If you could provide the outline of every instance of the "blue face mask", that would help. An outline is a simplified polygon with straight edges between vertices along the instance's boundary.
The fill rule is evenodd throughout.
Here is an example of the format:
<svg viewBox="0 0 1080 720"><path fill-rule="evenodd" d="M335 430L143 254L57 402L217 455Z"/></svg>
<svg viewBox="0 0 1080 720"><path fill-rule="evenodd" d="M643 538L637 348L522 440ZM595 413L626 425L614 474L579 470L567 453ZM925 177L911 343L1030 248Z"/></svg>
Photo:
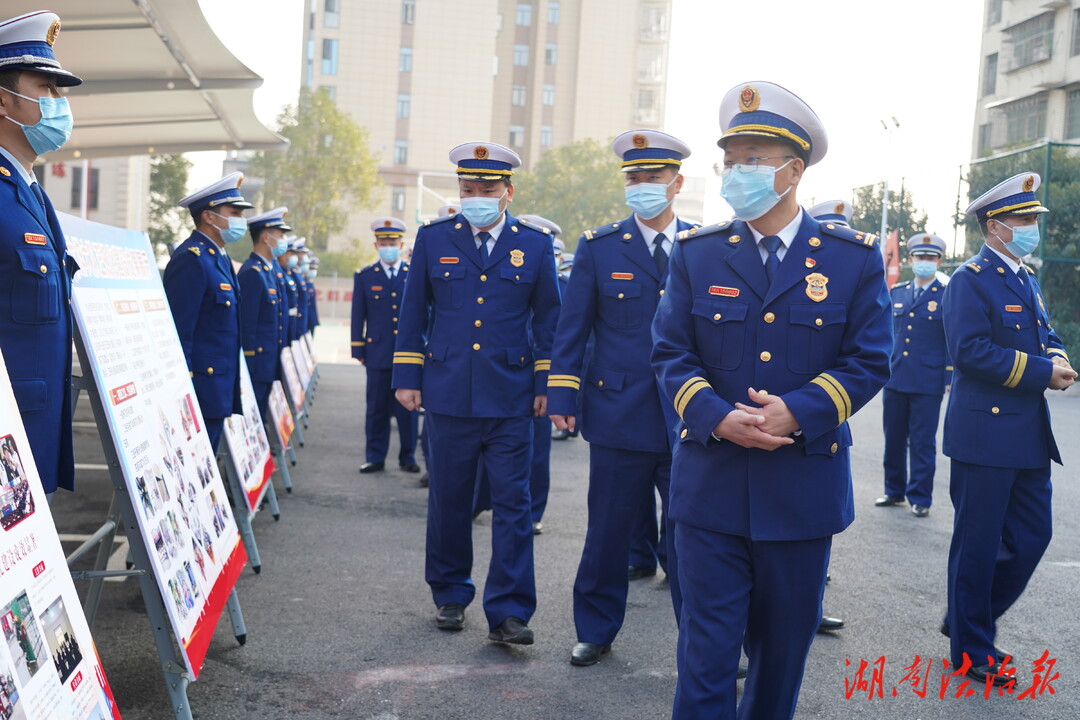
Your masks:
<svg viewBox="0 0 1080 720"><path fill-rule="evenodd" d="M287 263L289 268L296 268L299 263L298 257L294 255L288 258Z"/></svg>
<svg viewBox="0 0 1080 720"><path fill-rule="evenodd" d="M668 184L656 183L640 183L625 187L626 204L641 218L645 220L653 219L663 212L672 202L667 197L668 188L675 180Z"/></svg>
<svg viewBox="0 0 1080 720"><path fill-rule="evenodd" d="M278 258L284 254L287 250L288 243L283 236L277 240L276 246L271 249L272 255L274 258Z"/></svg>
<svg viewBox="0 0 1080 720"><path fill-rule="evenodd" d="M242 217L225 217L215 212L211 211L216 216L227 221L228 225L225 229L217 228L221 236L224 243L229 244L237 242L244 237L248 230L247 221Z"/></svg>
<svg viewBox="0 0 1080 720"><path fill-rule="evenodd" d="M1037 224L1027 225L1011 227L1012 233L1012 242L1004 242L1005 249L1018 258L1022 258L1034 252L1037 248L1040 242L1040 235L1039 228Z"/></svg>
<svg viewBox="0 0 1080 720"><path fill-rule="evenodd" d="M313 281L317 276L317 271L312 269L308 271L307 275L307 279Z"/></svg>
<svg viewBox="0 0 1080 720"><path fill-rule="evenodd" d="M746 166L738 165L725 169L722 181L721 195L732 208L739 219L750 221L760 218L777 205L782 197L790 191L790 187L782 194L775 193L774 184L776 172L790 164L791 160L777 168L765 165Z"/></svg>
<svg viewBox="0 0 1080 720"><path fill-rule="evenodd" d="M496 224L502 214L500 203L506 192L497 198L479 197L467 197L461 198L461 213L469 223L476 227L486 227Z"/></svg>
<svg viewBox="0 0 1080 720"><path fill-rule="evenodd" d="M380 246L376 249L381 260L388 265L392 265L397 262L400 254L400 248L396 246Z"/></svg>
<svg viewBox="0 0 1080 720"><path fill-rule="evenodd" d="M937 264L933 261L921 260L917 260L912 263L913 274L918 278L925 279L933 277L937 270Z"/></svg>
<svg viewBox="0 0 1080 720"><path fill-rule="evenodd" d="M36 154L41 155L58 150L68 141L73 127L73 118L67 98L55 98L48 96L36 99L6 89L9 93L39 105L42 119L30 126L24 125L7 116L8 120L22 127L25 136Z"/></svg>

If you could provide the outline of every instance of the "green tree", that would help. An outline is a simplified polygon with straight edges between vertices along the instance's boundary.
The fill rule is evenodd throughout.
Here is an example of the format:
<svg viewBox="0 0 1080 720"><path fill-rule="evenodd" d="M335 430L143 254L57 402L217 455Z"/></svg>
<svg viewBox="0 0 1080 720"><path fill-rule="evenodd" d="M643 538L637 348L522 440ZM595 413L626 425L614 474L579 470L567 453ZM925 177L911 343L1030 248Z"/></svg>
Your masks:
<svg viewBox="0 0 1080 720"><path fill-rule="evenodd" d="M898 230L901 246L906 239L919 232L925 232L928 217L925 211L916 208L912 194L901 189L890 188L888 223L888 231ZM851 226L857 229L878 234L880 230L884 189L884 182L855 189L853 203L853 214Z"/></svg>
<svg viewBox="0 0 1080 720"><path fill-rule="evenodd" d="M190 226L190 214L176 203L187 194L186 187L189 173L192 163L180 154L152 155L151 162L148 234L158 258L168 257L167 244L182 241L185 237Z"/></svg>
<svg viewBox="0 0 1080 720"><path fill-rule="evenodd" d="M519 174L515 179L514 214L536 214L554 221L563 229L563 239L570 253L576 246L577 238L583 231L628 215L630 210L626 207L623 180L616 158L612 153L608 144L603 144L593 139L584 139L547 151L531 171Z"/></svg>
<svg viewBox="0 0 1080 720"><path fill-rule="evenodd" d="M344 229L350 211L374 208L378 202L381 183L377 174L378 156L369 149L369 132L355 123L348 114L338 109L325 90L312 91L303 87L296 105L285 108L279 118L279 133L291 142L285 152L257 152L250 163L250 175L263 178L262 199L266 207L283 205L289 208L288 221L298 235L308 237L308 246L317 252L327 248L330 237Z"/></svg>

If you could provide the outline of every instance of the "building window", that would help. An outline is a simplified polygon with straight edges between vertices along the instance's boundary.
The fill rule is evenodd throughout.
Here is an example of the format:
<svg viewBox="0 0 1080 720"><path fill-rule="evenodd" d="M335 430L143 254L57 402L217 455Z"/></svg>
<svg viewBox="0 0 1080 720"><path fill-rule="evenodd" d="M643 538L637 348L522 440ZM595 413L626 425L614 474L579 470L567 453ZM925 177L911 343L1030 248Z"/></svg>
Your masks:
<svg viewBox="0 0 1080 720"><path fill-rule="evenodd" d="M1001 21L1003 0L987 0L987 27L994 25Z"/></svg>
<svg viewBox="0 0 1080 720"><path fill-rule="evenodd" d="M555 85L551 84L546 84L543 86L542 99L542 104L546 106L553 106L555 103Z"/></svg>
<svg viewBox="0 0 1080 720"><path fill-rule="evenodd" d="M410 115L410 94L400 94L397 96L396 117L399 118L408 118Z"/></svg>
<svg viewBox="0 0 1080 720"><path fill-rule="evenodd" d="M413 65L413 49L410 47L401 47L399 53L399 71L406 72L411 72Z"/></svg>
<svg viewBox="0 0 1080 720"><path fill-rule="evenodd" d="M338 54L338 39L324 38L322 42L322 57L321 74L332 76L337 74Z"/></svg>
<svg viewBox="0 0 1080 720"><path fill-rule="evenodd" d="M1068 92L1067 97L1067 101L1066 132L1065 139L1073 139L1080 138L1080 89L1073 89Z"/></svg>
<svg viewBox="0 0 1080 720"><path fill-rule="evenodd" d="M513 64L516 66L528 66L529 50L529 46L527 45L516 44L514 47L513 58Z"/></svg>
<svg viewBox="0 0 1080 720"><path fill-rule="evenodd" d="M666 38L668 33L667 28L667 12L666 7L646 6L641 9L640 39L649 40L657 40Z"/></svg>
<svg viewBox="0 0 1080 720"><path fill-rule="evenodd" d="M320 87L320 90L325 91L326 94L331 101L336 101L336 86L330 86L324 85Z"/></svg>
<svg viewBox="0 0 1080 720"><path fill-rule="evenodd" d="M994 53L986 57L983 70L982 89L982 95L985 96L994 94L996 90L996 82L998 62L998 54Z"/></svg>
<svg viewBox="0 0 1080 720"><path fill-rule="evenodd" d="M557 60L557 45L553 43L548 43L545 47L545 65L555 65Z"/></svg>
<svg viewBox="0 0 1080 720"><path fill-rule="evenodd" d="M516 9L516 24L520 26L531 26L532 22L532 5L529 3L518 3Z"/></svg>
<svg viewBox="0 0 1080 720"><path fill-rule="evenodd" d="M523 126L510 126L509 131L509 145L512 147L521 147L524 145L525 137L525 130Z"/></svg>
<svg viewBox="0 0 1080 720"><path fill-rule="evenodd" d="M404 140L395 140L394 153L394 163L403 165L408 163L408 141Z"/></svg>
<svg viewBox="0 0 1080 720"><path fill-rule="evenodd" d="M415 22L416 0L402 0L402 24L414 24Z"/></svg>
<svg viewBox="0 0 1080 720"><path fill-rule="evenodd" d="M517 107L524 107L526 104L526 86L522 85L513 85L511 95L511 105Z"/></svg>
<svg viewBox="0 0 1080 720"><path fill-rule="evenodd" d="M304 82L305 87L311 88L314 83L314 72L313 68L314 64L314 40L308 40L306 48Z"/></svg>
<svg viewBox="0 0 1080 720"><path fill-rule="evenodd" d="M978 154L980 157L989 155L992 148L992 124L987 123L979 126L978 131Z"/></svg>
<svg viewBox="0 0 1080 720"><path fill-rule="evenodd" d="M83 208L83 167L75 165L72 169L71 194L71 208L77 210ZM98 204L99 178L100 171L96 168L91 168L89 176L90 178L88 202L87 209L94 210L98 210Z"/></svg>
<svg viewBox="0 0 1080 720"><path fill-rule="evenodd" d="M638 93L638 110L652 110L655 106L655 92L653 89L643 88L639 88Z"/></svg>
<svg viewBox="0 0 1080 720"><path fill-rule="evenodd" d="M553 130L551 125L542 125L540 131L539 142L541 147L549 147L552 145L553 137Z"/></svg>
<svg viewBox="0 0 1080 720"><path fill-rule="evenodd" d="M1073 27L1071 47L1071 57L1080 54L1080 9L1075 9L1073 15Z"/></svg>
<svg viewBox="0 0 1080 720"><path fill-rule="evenodd" d="M392 191L392 210L398 212L403 212L405 209L406 195L405 186L393 186Z"/></svg>
<svg viewBox="0 0 1080 720"><path fill-rule="evenodd" d="M1050 11L1013 26L1003 32L1004 50L1006 54L1008 71L1016 70L1032 64L1050 59L1052 51L1052 40L1054 24L1054 12Z"/></svg>
<svg viewBox="0 0 1080 720"><path fill-rule="evenodd" d="M340 4L341 0L324 0L324 27L329 28L338 28L340 25Z"/></svg>
<svg viewBox="0 0 1080 720"><path fill-rule="evenodd" d="M638 52L638 82L663 82L664 53L660 48L653 46L640 46Z"/></svg>
<svg viewBox="0 0 1080 720"><path fill-rule="evenodd" d="M551 24L556 24L559 22L560 8L560 4L557 0L552 0L548 3L547 14L547 22Z"/></svg>
<svg viewBox="0 0 1080 720"><path fill-rule="evenodd" d="M1004 145L1011 145L1034 140L1044 137L1046 132L1047 97L1044 93L1019 100L1000 107L1004 116L1006 132Z"/></svg>

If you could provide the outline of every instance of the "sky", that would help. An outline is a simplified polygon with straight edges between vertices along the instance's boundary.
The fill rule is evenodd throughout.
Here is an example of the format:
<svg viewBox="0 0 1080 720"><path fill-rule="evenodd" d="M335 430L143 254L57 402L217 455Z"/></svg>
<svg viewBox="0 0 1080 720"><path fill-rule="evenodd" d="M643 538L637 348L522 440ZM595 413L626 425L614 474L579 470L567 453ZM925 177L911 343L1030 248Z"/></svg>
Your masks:
<svg viewBox="0 0 1080 720"><path fill-rule="evenodd" d="M903 177L905 189L930 216L928 229L952 242L960 166L970 159L979 74L984 0L907 0L892 3L869 0L772 0L741 4L730 0L673 0L665 131L682 139L694 152L684 165L684 173L707 178L704 220L711 223L730 216L711 166L720 160L718 110L721 98L730 87L752 80L766 80L784 86L805 100L821 118L830 140L826 157L808 170L798 191L804 205L835 199L851 200L852 189L889 178L891 189L898 190ZM304 0L199 0L205 16L224 43L266 82L255 94L255 113L271 128L282 106L294 102L300 82ZM193 189L219 178L222 153L191 153L196 162L190 183ZM900 126L887 133L881 122L895 117Z"/></svg>

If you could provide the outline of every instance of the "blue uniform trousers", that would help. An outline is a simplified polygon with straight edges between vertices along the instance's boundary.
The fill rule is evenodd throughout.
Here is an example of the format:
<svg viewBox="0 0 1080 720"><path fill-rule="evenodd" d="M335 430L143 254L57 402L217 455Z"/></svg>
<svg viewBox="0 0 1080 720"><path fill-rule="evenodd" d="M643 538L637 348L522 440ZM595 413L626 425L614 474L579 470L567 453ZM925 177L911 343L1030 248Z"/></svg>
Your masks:
<svg viewBox="0 0 1080 720"><path fill-rule="evenodd" d="M269 397L272 386L272 382L261 382L252 380L253 390L261 418L265 419L268 418L268 407Z"/></svg>
<svg viewBox="0 0 1080 720"><path fill-rule="evenodd" d="M223 432L225 418L204 418L207 432L214 453L216 454L220 443Z"/></svg>
<svg viewBox="0 0 1080 720"><path fill-rule="evenodd" d="M473 493L479 464L483 464L490 479L493 509L492 528L492 552L484 593L485 614L492 629L509 617L517 617L527 623L535 611L536 605L533 552L533 534L530 516L529 478L532 450L532 418L467 418L434 413L428 410L425 422L430 444L432 471L430 475L425 578L431 588L436 607L451 603L469 605L476 589L471 578Z"/></svg>
<svg viewBox="0 0 1080 720"><path fill-rule="evenodd" d="M534 417L533 422L533 456L530 474L531 519L534 524L541 522L546 507L550 485L551 422L547 417ZM492 508L490 482L482 464L478 469L473 508L474 515Z"/></svg>
<svg viewBox="0 0 1080 720"><path fill-rule="evenodd" d="M574 617L578 641L607 645L611 644L621 627L625 614L628 585L626 562L645 498L659 488L665 506L670 481L671 457L669 453L642 452L604 447L593 443L590 447L590 470L588 500L588 526L582 555L574 585ZM676 608L681 604L676 596L679 585L674 576L670 583Z"/></svg>
<svg viewBox="0 0 1080 720"><path fill-rule="evenodd" d="M822 599L832 537L798 541L754 541L742 536L707 531L681 522L673 527L683 605L677 651L678 677L672 720L780 720L793 718L807 656L820 620ZM741 703L737 709L736 675L743 644L750 663Z"/></svg>
<svg viewBox="0 0 1080 720"><path fill-rule="evenodd" d="M666 512L662 506L662 514L658 527L656 508L656 497L654 493L643 498L643 504L637 520L630 548L629 565L640 567L654 568L659 564L666 574L670 566L667 558L666 521Z"/></svg>
<svg viewBox="0 0 1080 720"><path fill-rule="evenodd" d="M932 505L932 495L937 453L936 437L943 395L907 393L885 388L883 392L884 458L884 488L887 495L907 498L910 503L928 507ZM909 453L910 457L910 476L908 471Z"/></svg>
<svg viewBox="0 0 1080 720"><path fill-rule="evenodd" d="M395 399L391 385L392 369L381 369L367 368L365 441L365 454L367 463L384 463L389 449L391 415L397 420L400 444L399 455L399 464L415 463L415 453L418 430L418 412L408 410Z"/></svg>
<svg viewBox="0 0 1080 720"><path fill-rule="evenodd" d="M987 664L987 656L993 657L997 620L1021 595L1050 541L1052 533L1050 468L1017 469L982 466L951 460L950 493L954 508L954 527L948 562L948 618L952 663L958 667L965 651L975 666Z"/></svg>

